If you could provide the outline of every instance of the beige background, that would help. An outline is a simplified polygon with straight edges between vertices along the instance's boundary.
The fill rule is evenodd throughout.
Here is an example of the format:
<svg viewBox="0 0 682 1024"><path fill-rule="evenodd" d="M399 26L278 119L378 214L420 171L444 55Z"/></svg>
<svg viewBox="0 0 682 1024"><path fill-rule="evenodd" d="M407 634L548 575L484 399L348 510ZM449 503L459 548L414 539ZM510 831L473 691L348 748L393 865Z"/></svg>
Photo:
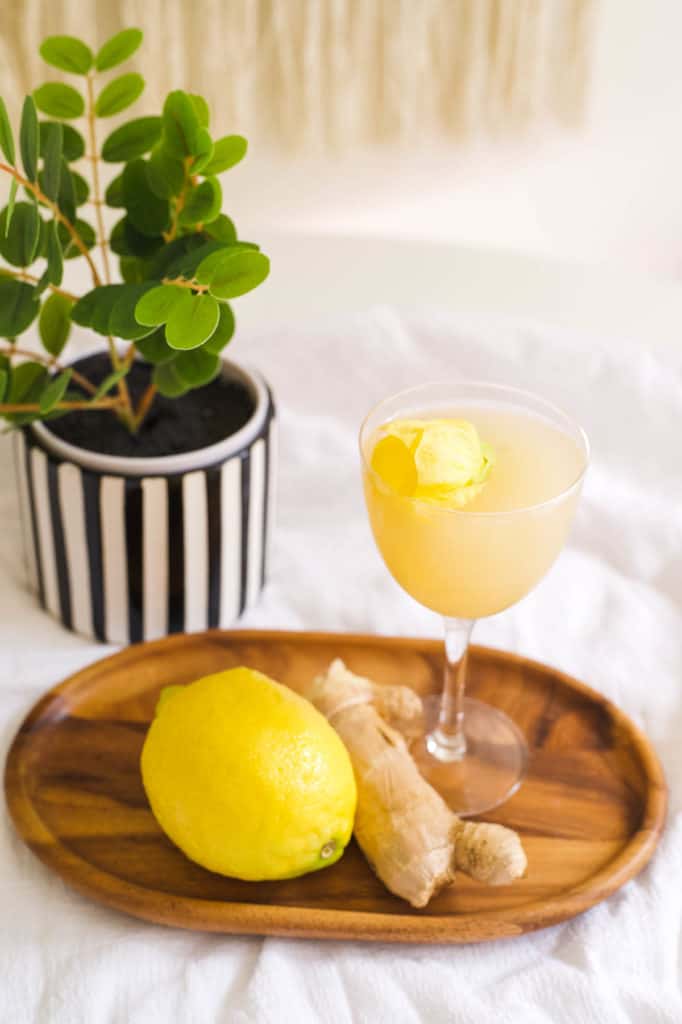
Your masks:
<svg viewBox="0 0 682 1024"><path fill-rule="evenodd" d="M571 124L580 119L583 109L596 0L98 0L5 0L2 14L0 85L11 107L46 71L36 53L41 39L47 34L72 33L96 46L122 27L136 25L145 31L145 45L132 62L149 80L148 108L171 88L184 86L208 96L219 127L242 131L289 149L346 149L349 145L380 140L414 141L430 133L458 137L479 131L514 133L525 123L546 116Z"/></svg>
<svg viewBox="0 0 682 1024"><path fill-rule="evenodd" d="M451 140L436 133L406 146L349 144L332 153L283 153L267 132L255 133L250 125L232 121L231 91L219 96L215 118L229 130L243 130L251 139L249 158L225 178L226 203L247 238L271 229L435 240L522 251L537 255L678 277L682 271L682 63L678 54L682 33L682 4L675 0L600 0L595 4L588 100L583 125L573 128L544 122L523 134ZM41 61L34 55L44 32L58 30L62 25L84 27L96 19L100 39L116 28L120 16L131 25L140 9L155 27L144 44L142 67L149 80L146 104L161 97L166 86L187 84L190 61L198 69L190 84L199 91L222 77L231 64L221 42L224 32L261 4L259 0L195 0L117 0L111 3L27 0L6 0L0 9L0 73L7 80L36 83ZM207 36L215 43L212 57L204 42ZM211 5L215 15L193 15Z"/></svg>

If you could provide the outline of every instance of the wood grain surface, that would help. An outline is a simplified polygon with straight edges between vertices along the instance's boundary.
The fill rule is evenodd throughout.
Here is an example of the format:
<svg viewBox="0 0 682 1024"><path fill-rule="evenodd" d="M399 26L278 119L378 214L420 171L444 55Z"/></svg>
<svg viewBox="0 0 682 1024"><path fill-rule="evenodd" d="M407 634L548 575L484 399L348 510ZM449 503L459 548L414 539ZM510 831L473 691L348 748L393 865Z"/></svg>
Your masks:
<svg viewBox="0 0 682 1024"><path fill-rule="evenodd" d="M413 910L385 890L353 843L335 866L301 878L274 883L248 883L217 876L190 862L161 832L149 809L139 772L140 749L161 688L241 664L259 669L298 690L335 657L341 656L352 670L382 682L407 683L424 696L440 689L441 645L434 641L348 635L246 631L218 632L173 637L124 650L81 671L50 691L31 711L14 739L6 764L5 784L8 806L18 832L38 857L71 885L93 899L145 920L207 931L390 941L465 943L518 935L575 916L611 894L646 866L666 820L666 788L660 764L647 739L627 717L602 696L560 672L516 656L475 646L470 661L470 694L505 710L526 734L531 754L529 773L522 787L507 803L484 816L520 831L529 859L528 877L507 887L489 888L461 876L422 911Z"/></svg>

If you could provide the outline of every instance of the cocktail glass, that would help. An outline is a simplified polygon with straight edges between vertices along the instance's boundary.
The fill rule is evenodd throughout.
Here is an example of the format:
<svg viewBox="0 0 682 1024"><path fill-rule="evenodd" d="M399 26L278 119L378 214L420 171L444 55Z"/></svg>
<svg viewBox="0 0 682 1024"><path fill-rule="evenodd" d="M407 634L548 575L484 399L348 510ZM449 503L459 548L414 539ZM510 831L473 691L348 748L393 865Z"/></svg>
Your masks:
<svg viewBox="0 0 682 1024"><path fill-rule="evenodd" d="M382 401L369 414L361 427L360 442L365 496L372 531L383 560L396 581L417 601L444 616L445 670L442 696L425 700L425 733L414 745L413 753L421 770L460 815L473 815L499 805L517 790L526 772L528 749L523 733L504 712L465 695L467 656L472 628L478 618L496 614L521 600L545 575L564 545L577 504L589 458L587 435L569 416L542 398L516 388L476 382L443 382L413 388ZM371 467L372 450L387 423L395 419L463 418L475 424L482 439L491 445L497 460L480 496L458 509L395 493Z"/></svg>

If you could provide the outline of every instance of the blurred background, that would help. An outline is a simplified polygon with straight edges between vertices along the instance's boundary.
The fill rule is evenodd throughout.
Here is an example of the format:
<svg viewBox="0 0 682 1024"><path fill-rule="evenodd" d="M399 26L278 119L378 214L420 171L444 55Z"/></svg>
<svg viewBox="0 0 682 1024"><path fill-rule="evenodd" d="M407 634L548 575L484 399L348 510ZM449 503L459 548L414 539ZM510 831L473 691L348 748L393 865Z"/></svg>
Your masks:
<svg viewBox="0 0 682 1024"><path fill-rule="evenodd" d="M682 274L682 125L680 116L682 4L677 0L151 0L5 0L0 11L0 90L13 110L31 85L60 76L37 57L38 43L47 33L74 32L96 45L122 26L140 25L146 41L134 60L149 84L137 109L156 110L170 87L186 87L209 95L218 127L249 136L250 156L226 178L226 196L245 238L272 231L424 240L483 250L513 251L535 257L676 279Z"/></svg>

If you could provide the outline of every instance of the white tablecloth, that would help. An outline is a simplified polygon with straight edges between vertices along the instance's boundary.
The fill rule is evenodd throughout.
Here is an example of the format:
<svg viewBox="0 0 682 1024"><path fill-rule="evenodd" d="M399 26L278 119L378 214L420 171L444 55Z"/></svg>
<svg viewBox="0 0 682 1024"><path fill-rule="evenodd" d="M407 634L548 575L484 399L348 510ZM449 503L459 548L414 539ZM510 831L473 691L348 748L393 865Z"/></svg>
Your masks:
<svg viewBox="0 0 682 1024"><path fill-rule="evenodd" d="M211 1024L397 1021L550 1024L682 1022L680 922L682 907L682 346L662 358L612 339L578 337L550 327L466 321L432 311L404 317L384 308L344 319L239 337L234 356L260 365L274 386L282 418L279 522L270 583L259 607L242 620L248 626L438 635L439 621L404 595L384 570L368 533L359 483L355 432L373 401L401 387L450 374L521 384L559 402L582 421L591 436L594 457L571 543L545 581L519 607L479 624L475 639L555 664L603 691L644 727L662 755L672 792L668 829L651 867L607 902L571 922L526 937L471 947L391 946L211 936L150 926L90 903L49 873L17 839L5 813L0 816L0 1022L8 1024ZM67 674L108 652L63 630L40 611L23 587L21 548L9 444L3 439L0 451L0 757L19 723L39 694Z"/></svg>

